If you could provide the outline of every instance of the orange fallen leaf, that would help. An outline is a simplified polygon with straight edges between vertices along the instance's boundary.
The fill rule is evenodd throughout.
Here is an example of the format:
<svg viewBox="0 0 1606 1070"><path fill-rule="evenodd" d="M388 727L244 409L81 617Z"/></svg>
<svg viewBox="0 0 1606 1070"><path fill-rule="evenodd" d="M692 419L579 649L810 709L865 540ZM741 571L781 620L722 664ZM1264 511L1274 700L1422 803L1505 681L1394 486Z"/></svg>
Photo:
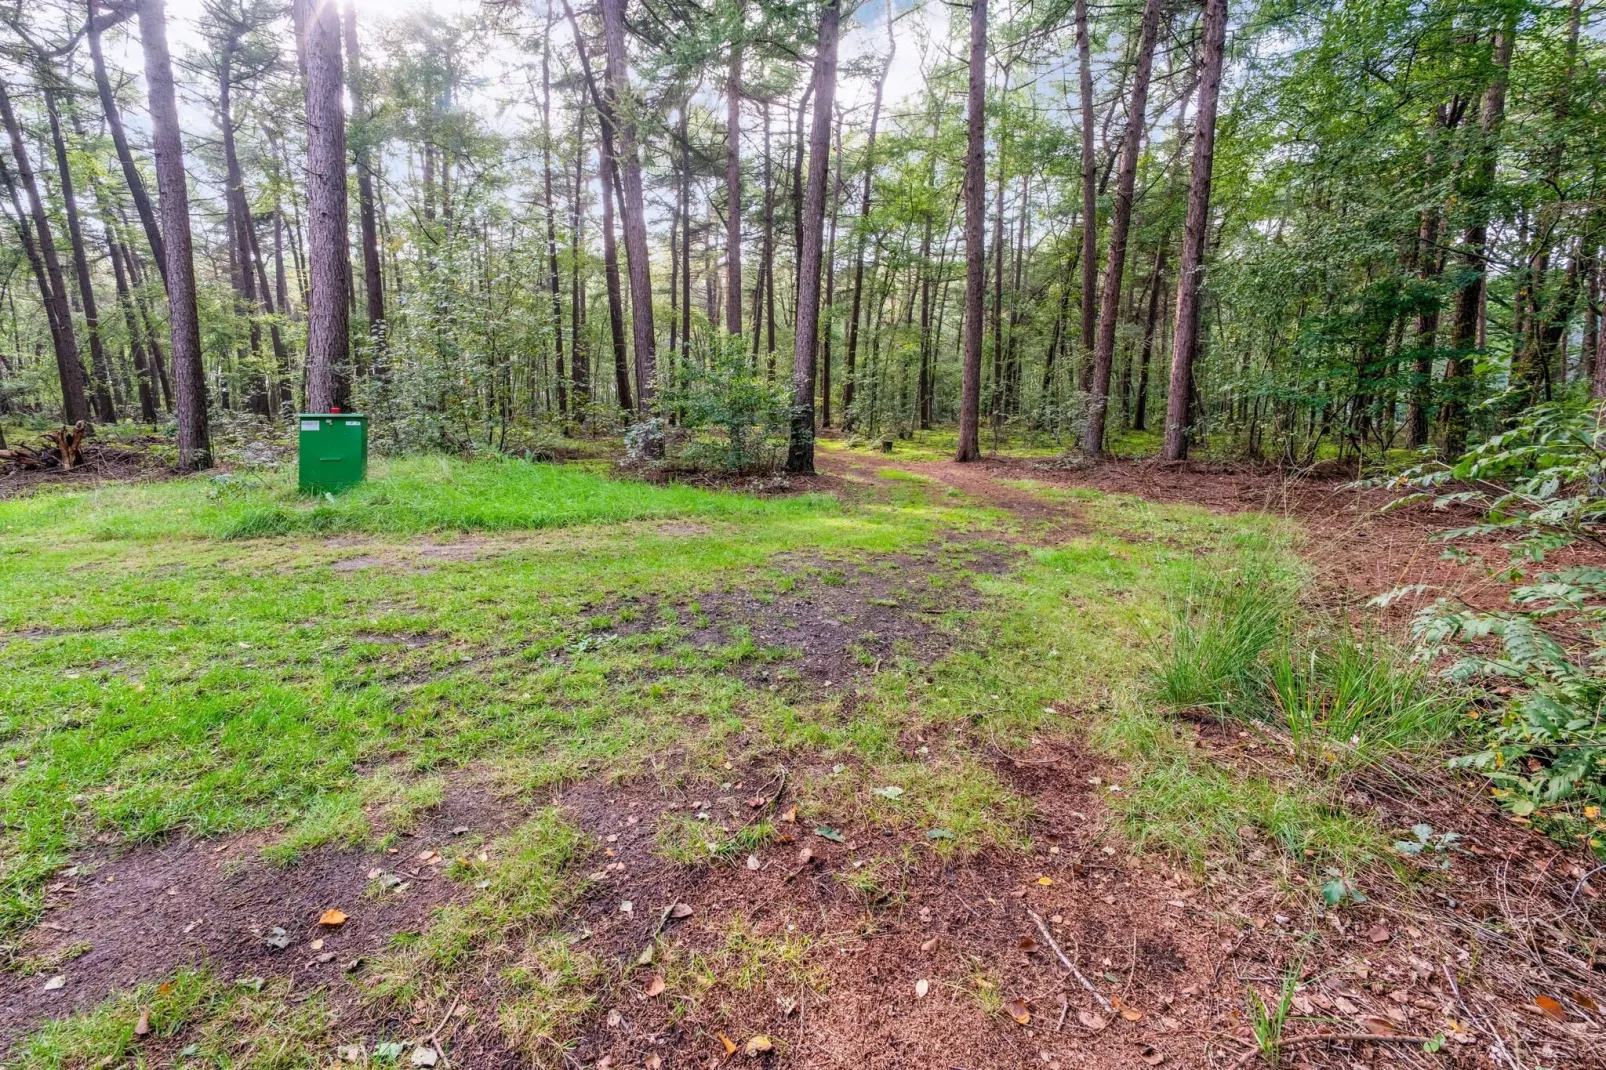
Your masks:
<svg viewBox="0 0 1606 1070"><path fill-rule="evenodd" d="M1534 1003L1549 1017L1557 1021L1567 1021L1569 1016L1567 1011L1559 1001L1546 995L1540 995L1535 997Z"/></svg>
<svg viewBox="0 0 1606 1070"><path fill-rule="evenodd" d="M649 981L644 991L644 995L648 997L655 997L661 994L665 989L665 983L662 977L658 975L654 975Z"/></svg>
<svg viewBox="0 0 1606 1070"><path fill-rule="evenodd" d="M1143 1016L1142 1012L1130 1007L1121 1008L1120 1014L1123 1019L1130 1022L1135 1022L1140 1020Z"/></svg>
<svg viewBox="0 0 1606 1070"><path fill-rule="evenodd" d="M348 915L338 909L328 909L320 916L319 925L330 928L337 928L342 926L348 921Z"/></svg>
<svg viewBox="0 0 1606 1070"><path fill-rule="evenodd" d="M1029 1023L1031 1019L1030 1011L1021 1000L1010 1000L1004 1005L1004 1009L1018 1024L1025 1025Z"/></svg>
<svg viewBox="0 0 1606 1070"><path fill-rule="evenodd" d="M1599 1004L1586 993L1579 991L1575 991L1570 993L1572 999L1586 1010L1596 1014L1600 1009Z"/></svg>
<svg viewBox="0 0 1606 1070"><path fill-rule="evenodd" d="M736 1053L737 1048L737 1044L720 1031L717 1036L724 1047L726 1056Z"/></svg>
<svg viewBox="0 0 1606 1070"><path fill-rule="evenodd" d="M781 815L780 820L787 823L795 823L797 819L797 807L794 805L787 810Z"/></svg>

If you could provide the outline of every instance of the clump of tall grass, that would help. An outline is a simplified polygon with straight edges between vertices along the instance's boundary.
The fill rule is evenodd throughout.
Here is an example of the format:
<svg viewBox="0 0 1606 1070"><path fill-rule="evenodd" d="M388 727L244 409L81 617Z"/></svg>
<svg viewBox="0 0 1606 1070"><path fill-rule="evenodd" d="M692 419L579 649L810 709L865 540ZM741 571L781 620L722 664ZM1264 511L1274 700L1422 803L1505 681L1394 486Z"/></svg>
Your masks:
<svg viewBox="0 0 1606 1070"><path fill-rule="evenodd" d="M1452 736L1460 719L1460 705L1454 695L1435 682L1424 665L1407 660L1384 639L1369 633L1358 634L1346 619L1299 627L1296 578L1271 564L1251 558L1228 570L1196 583L1176 601L1170 644L1157 666L1157 697L1175 709L1208 709L1226 717L1262 723L1286 739L1301 762L1337 773L1374 763L1396 752L1426 750Z"/></svg>

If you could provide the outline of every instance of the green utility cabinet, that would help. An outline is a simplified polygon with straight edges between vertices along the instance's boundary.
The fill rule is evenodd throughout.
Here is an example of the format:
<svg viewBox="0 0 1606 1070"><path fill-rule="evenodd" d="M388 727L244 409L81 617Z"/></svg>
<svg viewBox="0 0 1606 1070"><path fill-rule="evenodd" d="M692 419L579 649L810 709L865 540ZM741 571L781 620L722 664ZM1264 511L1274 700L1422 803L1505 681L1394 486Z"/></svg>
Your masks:
<svg viewBox="0 0 1606 1070"><path fill-rule="evenodd" d="M317 493L343 490L366 479L368 444L368 417L363 413L299 413L299 486L301 491Z"/></svg>

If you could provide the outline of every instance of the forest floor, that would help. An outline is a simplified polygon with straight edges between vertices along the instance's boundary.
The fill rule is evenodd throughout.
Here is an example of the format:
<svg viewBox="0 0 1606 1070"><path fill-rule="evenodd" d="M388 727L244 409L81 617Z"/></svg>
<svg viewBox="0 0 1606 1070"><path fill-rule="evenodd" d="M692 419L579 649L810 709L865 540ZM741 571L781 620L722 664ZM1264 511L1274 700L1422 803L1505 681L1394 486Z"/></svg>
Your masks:
<svg viewBox="0 0 1606 1070"><path fill-rule="evenodd" d="M1274 724L1167 708L1154 694L1179 615L1211 584L1293 578L1301 621L1359 620L1371 595L1414 581L1492 597L1486 580L1442 562L1426 538L1442 516L1379 512L1375 495L1260 473L1124 462L1079 469L1025 457L968 466L829 447L808 493L762 498L612 480L592 466L401 460L337 501L300 502L280 479L235 475L107 487L0 501L0 941L0 1064L8 1067L231 1066L939 1067L1606 1067L1593 860L1511 820L1443 768L1443 750L1401 747L1365 763L1311 760ZM1426 824L1437 847L1411 858L1392 847ZM1409 607L1370 625L1387 633Z"/></svg>

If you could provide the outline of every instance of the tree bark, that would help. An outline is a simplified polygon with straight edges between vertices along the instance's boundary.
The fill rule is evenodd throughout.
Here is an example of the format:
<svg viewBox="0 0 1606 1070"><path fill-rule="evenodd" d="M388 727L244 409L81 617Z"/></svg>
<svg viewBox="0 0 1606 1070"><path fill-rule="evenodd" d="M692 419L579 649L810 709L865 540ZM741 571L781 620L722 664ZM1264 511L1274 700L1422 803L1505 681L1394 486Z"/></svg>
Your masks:
<svg viewBox="0 0 1606 1070"><path fill-rule="evenodd" d="M793 415L787 465L788 472L813 474L814 468L815 406L815 358L819 322L824 212L829 165L831 128L835 93L840 12L840 0L829 0L822 11L814 80L815 109L810 132L807 182L803 207L796 324L793 363Z"/></svg>
<svg viewBox="0 0 1606 1070"><path fill-rule="evenodd" d="M165 19L165 0L140 0L139 16L154 142L159 201L166 254L170 334L180 471L191 471L212 467L207 415L207 391L201 353L186 177Z"/></svg>
<svg viewBox="0 0 1606 1070"><path fill-rule="evenodd" d="M1159 319L1159 311L1169 243L1169 233L1162 236L1156 256L1151 283L1142 344L1139 373L1134 402L1133 430L1146 431L1150 370Z"/></svg>
<svg viewBox="0 0 1606 1070"><path fill-rule="evenodd" d="M831 379L834 306L834 272L837 231L841 201L842 179L842 118L839 110L834 120L835 164L832 186L828 245L825 260L826 280L824 286L824 327L820 343L821 355L820 382L821 426L831 427Z"/></svg>
<svg viewBox="0 0 1606 1070"><path fill-rule="evenodd" d="M6 179L29 258L35 272L51 332L63 402L63 421L70 424L89 419L85 372L80 357L64 275L35 172L27 152L6 85L0 81L0 119L4 122L17 168L17 181L28 200L28 214L24 215L15 185L8 175ZM29 217L34 222L36 245L30 242L27 230Z"/></svg>
<svg viewBox="0 0 1606 1070"><path fill-rule="evenodd" d="M1162 455L1169 460L1185 459L1189 450L1188 408L1198 347L1201 295L1208 235L1216 121L1223 67L1227 8L1226 0L1205 0L1201 67L1187 209L1179 266L1173 341L1173 354Z"/></svg>
<svg viewBox="0 0 1606 1070"><path fill-rule="evenodd" d="M1109 242L1102 290L1098 333L1095 344L1092 391L1082 443L1083 454L1092 460L1102 457L1115 339L1138 160L1144 132L1148 90L1162 6L1161 0L1146 0L1137 43L1132 91L1111 216Z"/></svg>
<svg viewBox="0 0 1606 1070"><path fill-rule="evenodd" d="M1453 354L1446 364L1446 397L1442 411L1445 429L1445 452L1453 458L1465 450L1469 428L1467 388L1474 358L1473 351L1480 347L1479 332L1484 281L1487 273L1486 251L1488 232L1489 199L1494 189L1500 130L1503 123L1508 76L1516 38L1517 16L1514 7L1493 40L1493 73L1481 106L1480 135L1466 193L1471 218L1466 228L1460 258L1470 280L1458 291L1449 341Z"/></svg>
<svg viewBox="0 0 1606 1070"><path fill-rule="evenodd" d="M355 160L357 175L360 229L363 251L364 279L368 333L378 362L387 342L382 267L379 251L371 154L366 127L366 84L363 76L354 0L346 0L344 15L344 45L349 69L348 88L351 98L355 137Z"/></svg>
<svg viewBox="0 0 1606 1070"><path fill-rule="evenodd" d="M55 93L47 88L44 93L52 143L59 176L59 190L62 200L91 357L89 372L93 386L94 409L99 420L115 425L118 416L111 389L110 369L101 334L98 305L95 296L70 165Z"/></svg>
<svg viewBox="0 0 1606 1070"><path fill-rule="evenodd" d="M166 268L165 251L155 212L142 176L132 155L104 61L101 44L102 28L96 18L97 0L88 0L87 34L92 61L92 69L102 110L107 122L122 172L165 287L166 283Z"/></svg>
<svg viewBox="0 0 1606 1070"><path fill-rule="evenodd" d="M1081 365L1080 384L1085 392L1091 382L1092 360L1096 327L1097 243L1097 180L1093 130L1095 121L1089 33L1086 0L1075 0L1076 35L1079 59L1079 91L1081 118L1081 168L1082 190L1081 277L1080 311Z"/></svg>
<svg viewBox="0 0 1606 1070"><path fill-rule="evenodd" d="M638 409L644 415L651 411L656 390L655 334L653 320L653 301L642 181L633 104L621 109L620 102L629 89L624 34L624 0L601 0L606 50L605 78L609 111L615 129L624 197L622 214L631 296L631 312Z"/></svg>
<svg viewBox="0 0 1606 1070"><path fill-rule="evenodd" d="M965 345L962 372L959 432L956 461L969 462L979 460L979 414L985 274L984 228L985 224L985 103L987 35L987 0L972 0L970 32L965 198L966 283L964 315Z"/></svg>
<svg viewBox="0 0 1606 1070"><path fill-rule="evenodd" d="M347 159L343 91L341 24L338 0L297 0L296 6L306 44L309 300L308 321L307 404L309 412L324 413L344 404L350 387L349 315L348 294L352 288L348 240Z"/></svg>
<svg viewBox="0 0 1606 1070"><path fill-rule="evenodd" d="M726 332L739 338L742 334L741 191L740 102L742 87L744 42L737 38L731 45L726 89L727 101L727 157L726 180L727 199L726 220L727 295L726 300ZM738 6L738 19L742 12Z"/></svg>
<svg viewBox="0 0 1606 1070"><path fill-rule="evenodd" d="M868 233L867 221L871 210L874 166L874 151L885 86L893 56L891 52L876 83L864 160L864 175L860 205L860 223L857 236L852 293L847 328L845 363L842 390L842 424L845 429L853 427L855 418L852 409L856 387L856 368L864 276L864 259Z"/></svg>
<svg viewBox="0 0 1606 1070"><path fill-rule="evenodd" d="M542 143L544 179L546 230L549 264L549 278L553 332L554 336L560 415L566 409L567 397L562 381L564 356L563 330L560 291L560 274L555 225L555 203L553 191L551 156L550 89L550 41L553 22L549 15L543 43L541 63L542 85ZM580 195L579 160L583 158L583 146L577 145L577 155L575 197L577 206Z"/></svg>

